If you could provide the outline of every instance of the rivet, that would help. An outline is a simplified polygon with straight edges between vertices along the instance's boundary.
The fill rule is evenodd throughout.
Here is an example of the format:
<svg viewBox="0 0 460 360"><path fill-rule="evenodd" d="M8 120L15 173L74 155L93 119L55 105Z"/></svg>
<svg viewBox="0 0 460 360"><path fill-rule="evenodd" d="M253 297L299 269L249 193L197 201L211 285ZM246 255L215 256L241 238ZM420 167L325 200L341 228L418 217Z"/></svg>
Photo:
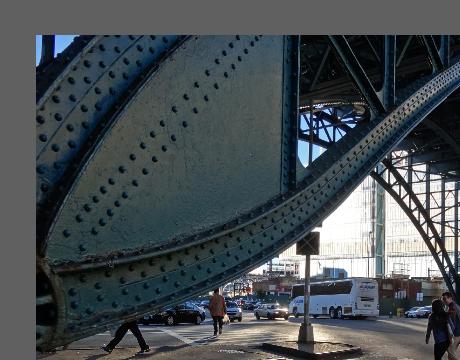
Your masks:
<svg viewBox="0 0 460 360"><path fill-rule="evenodd" d="M97 235L98 233L97 229L93 227L91 231L91 232L93 235Z"/></svg>
<svg viewBox="0 0 460 360"><path fill-rule="evenodd" d="M146 144L143 142L142 141L139 145L141 149L146 149Z"/></svg>
<svg viewBox="0 0 460 360"><path fill-rule="evenodd" d="M216 58L215 61L216 64L220 64L220 60Z"/></svg>
<svg viewBox="0 0 460 360"><path fill-rule="evenodd" d="M123 277L122 276L119 280L120 283L122 284L126 283L126 279Z"/></svg>
<svg viewBox="0 0 460 360"><path fill-rule="evenodd" d="M89 204L85 204L84 206L84 210L87 212L90 212L91 210L91 208Z"/></svg>
<svg viewBox="0 0 460 360"><path fill-rule="evenodd" d="M108 216L112 217L114 214L112 209L108 209L106 212Z"/></svg>
<svg viewBox="0 0 460 360"><path fill-rule="evenodd" d="M237 60L241 62L242 60L241 56L239 56L238 55Z"/></svg>
<svg viewBox="0 0 460 360"><path fill-rule="evenodd" d="M245 48L244 51L245 54L248 54L248 49Z"/></svg>
<svg viewBox="0 0 460 360"><path fill-rule="evenodd" d="M171 139L172 141L176 141L176 137L173 133L173 135L171 135Z"/></svg>
<svg viewBox="0 0 460 360"><path fill-rule="evenodd" d="M219 89L219 87L217 83L215 83L214 86L215 89Z"/></svg>
<svg viewBox="0 0 460 360"><path fill-rule="evenodd" d="M102 60L101 62L100 60L99 65L101 68L105 68L106 66L104 62Z"/></svg>
<svg viewBox="0 0 460 360"><path fill-rule="evenodd" d="M91 62L88 60L84 60L84 66L89 68L91 66Z"/></svg>
<svg viewBox="0 0 460 360"><path fill-rule="evenodd" d="M136 301L140 301L141 299L139 295L136 295L135 298Z"/></svg>
<svg viewBox="0 0 460 360"><path fill-rule="evenodd" d="M236 68L235 64L231 64L231 67L234 71Z"/></svg>
<svg viewBox="0 0 460 360"><path fill-rule="evenodd" d="M73 301L72 301L70 305L72 309L76 309L78 306L77 302Z"/></svg>
<svg viewBox="0 0 460 360"><path fill-rule="evenodd" d="M165 125L165 123L162 119L160 122L160 126L164 127Z"/></svg>
<svg viewBox="0 0 460 360"><path fill-rule="evenodd" d="M228 73L226 72L224 72L224 77L227 78L228 78Z"/></svg>
<svg viewBox="0 0 460 360"><path fill-rule="evenodd" d="M99 198L97 196L93 196L92 199L94 203L98 203L99 202Z"/></svg>
<svg viewBox="0 0 460 360"><path fill-rule="evenodd" d="M100 103L97 103L94 105L96 110L99 111L103 110L102 109L102 105L101 107Z"/></svg>
<svg viewBox="0 0 460 360"><path fill-rule="evenodd" d="M184 94L183 97L185 100L189 100L189 96L186 94Z"/></svg>
<svg viewBox="0 0 460 360"><path fill-rule="evenodd" d="M70 288L68 292L69 295L71 296L75 296L77 293L75 289L76 288Z"/></svg>
<svg viewBox="0 0 460 360"><path fill-rule="evenodd" d="M45 172L46 167L43 165L38 165L36 169L37 173L42 174L46 173Z"/></svg>
<svg viewBox="0 0 460 360"><path fill-rule="evenodd" d="M85 282L87 281L86 275L82 274L81 276L80 274L80 282L84 283Z"/></svg>
<svg viewBox="0 0 460 360"><path fill-rule="evenodd" d="M232 42L231 42L227 45L231 48L234 48L234 46Z"/></svg>
<svg viewBox="0 0 460 360"><path fill-rule="evenodd" d="M41 185L40 187L43 192L47 192L49 189L47 184L41 184Z"/></svg>
<svg viewBox="0 0 460 360"><path fill-rule="evenodd" d="M224 49L222 52L223 57L224 56L228 55L227 54L227 53Z"/></svg>
<svg viewBox="0 0 460 360"><path fill-rule="evenodd" d="M195 88L199 88L199 83L198 82L194 82L194 86Z"/></svg>
<svg viewBox="0 0 460 360"><path fill-rule="evenodd" d="M158 288L156 288L155 291L158 295L159 294L161 293L161 290Z"/></svg>
<svg viewBox="0 0 460 360"><path fill-rule="evenodd" d="M75 141L71 140L68 141L68 146L71 148L75 148L76 146L76 145Z"/></svg>
<svg viewBox="0 0 460 360"><path fill-rule="evenodd" d="M108 181L108 182L110 185L114 185L115 184L115 180L113 178L109 178Z"/></svg>
<svg viewBox="0 0 460 360"><path fill-rule="evenodd" d="M118 170L119 170L120 173L125 173L126 172L126 168L123 166L119 166Z"/></svg>
<svg viewBox="0 0 460 360"><path fill-rule="evenodd" d="M59 96L55 95L53 95L52 98L53 102L58 103L60 102L60 100Z"/></svg>
<svg viewBox="0 0 460 360"><path fill-rule="evenodd" d="M193 111L196 115L198 113L198 109L195 107L194 109L193 107Z"/></svg>
<svg viewBox="0 0 460 360"><path fill-rule="evenodd" d="M155 138L156 135L154 131L150 131L149 135L150 135L151 138Z"/></svg>
<svg viewBox="0 0 460 360"><path fill-rule="evenodd" d="M118 303L116 302L112 302L112 306L113 308L117 308L118 307Z"/></svg>
<svg viewBox="0 0 460 360"><path fill-rule="evenodd" d="M110 87L109 89L109 93L112 95L115 95L116 94L116 90L114 88Z"/></svg>
<svg viewBox="0 0 460 360"><path fill-rule="evenodd" d="M70 236L70 234L69 229L68 231L67 229L63 231L63 234L66 238Z"/></svg>
<svg viewBox="0 0 460 360"><path fill-rule="evenodd" d="M156 156L152 156L152 162L157 162L158 160Z"/></svg>
<svg viewBox="0 0 460 360"><path fill-rule="evenodd" d="M51 148L54 152L58 152L59 150L59 146L57 144L53 144L51 147Z"/></svg>
<svg viewBox="0 0 460 360"><path fill-rule="evenodd" d="M168 278L165 274L162 278L163 283L164 282L167 282L168 280Z"/></svg>
<svg viewBox="0 0 460 360"><path fill-rule="evenodd" d="M104 273L105 276L107 277L111 277L112 275L112 271L110 270L106 270Z"/></svg>
<svg viewBox="0 0 460 360"><path fill-rule="evenodd" d="M74 84L75 82L74 78L73 77L69 77L67 80L70 84Z"/></svg>
<svg viewBox="0 0 460 360"><path fill-rule="evenodd" d="M149 173L148 169L144 168L143 167L142 172L145 176L146 175Z"/></svg>
<svg viewBox="0 0 460 360"><path fill-rule="evenodd" d="M205 74L208 76L210 76L210 71L209 70L205 70Z"/></svg>
<svg viewBox="0 0 460 360"><path fill-rule="evenodd" d="M91 81L90 77L84 77L84 82L88 84L92 83L91 82Z"/></svg>
<svg viewBox="0 0 460 360"><path fill-rule="evenodd" d="M127 80L129 77L127 73L123 72L122 75L123 79Z"/></svg>
<svg viewBox="0 0 460 360"><path fill-rule="evenodd" d="M177 111L178 111L176 106L173 106L171 109L172 112L177 113Z"/></svg>
<svg viewBox="0 0 460 360"><path fill-rule="evenodd" d="M82 245L79 246L79 251L83 252L86 251L86 248Z"/></svg>
<svg viewBox="0 0 460 360"><path fill-rule="evenodd" d="M84 129L88 129L89 127L89 123L87 121L83 121L81 124Z"/></svg>
<svg viewBox="0 0 460 360"><path fill-rule="evenodd" d="M166 152L167 150L167 148L164 144L161 149L162 149L163 152Z"/></svg>
<svg viewBox="0 0 460 360"><path fill-rule="evenodd" d="M104 296L100 294L97 296L97 300L100 302L104 300Z"/></svg>
<svg viewBox="0 0 460 360"><path fill-rule="evenodd" d="M135 154L130 154L129 158L130 158L133 162L136 158Z"/></svg>
<svg viewBox="0 0 460 360"><path fill-rule="evenodd" d="M208 269L206 270L208 274L212 273L212 270L210 268L206 268Z"/></svg>
<svg viewBox="0 0 460 360"><path fill-rule="evenodd" d="M96 282L94 286L95 288L96 289L101 289L102 287L100 283L98 281L97 284Z"/></svg>
<svg viewBox="0 0 460 360"><path fill-rule="evenodd" d="M86 112L88 111L88 107L87 106L83 104L83 105L80 106L81 110L81 111Z"/></svg>
<svg viewBox="0 0 460 360"><path fill-rule="evenodd" d="M196 276L195 275L191 275L193 276L191 277L193 281L196 281Z"/></svg>
<svg viewBox="0 0 460 360"><path fill-rule="evenodd" d="M43 142L46 142L47 140L47 136L44 134L40 134L39 136L39 140Z"/></svg>
<svg viewBox="0 0 460 360"><path fill-rule="evenodd" d="M99 223L101 226L105 226L106 225L106 221L102 218L99 220Z"/></svg>
<svg viewBox="0 0 460 360"><path fill-rule="evenodd" d="M127 197L128 199L128 195L127 192L123 192L122 194L122 198L126 199Z"/></svg>
<svg viewBox="0 0 460 360"><path fill-rule="evenodd" d="M143 48L139 43L136 47L138 51L142 52L143 50Z"/></svg>
<svg viewBox="0 0 460 360"><path fill-rule="evenodd" d="M72 124L68 124L67 123L66 128L69 132L72 132L74 130L74 126Z"/></svg>
<svg viewBox="0 0 460 360"><path fill-rule="evenodd" d="M146 289L148 289L150 286L148 282L147 282L143 284L143 288Z"/></svg>
<svg viewBox="0 0 460 360"><path fill-rule="evenodd" d="M124 288L123 290L122 288L122 294L124 295L128 295L129 292L128 289Z"/></svg>
<svg viewBox="0 0 460 360"><path fill-rule="evenodd" d="M239 40L240 40L240 36L238 35L236 35L236 39Z"/></svg>
<svg viewBox="0 0 460 360"><path fill-rule="evenodd" d="M125 57L123 60L124 64L129 65L130 62L128 58Z"/></svg>
<svg viewBox="0 0 460 360"><path fill-rule="evenodd" d="M136 187L139 185L138 181L136 180L132 180L132 185Z"/></svg>

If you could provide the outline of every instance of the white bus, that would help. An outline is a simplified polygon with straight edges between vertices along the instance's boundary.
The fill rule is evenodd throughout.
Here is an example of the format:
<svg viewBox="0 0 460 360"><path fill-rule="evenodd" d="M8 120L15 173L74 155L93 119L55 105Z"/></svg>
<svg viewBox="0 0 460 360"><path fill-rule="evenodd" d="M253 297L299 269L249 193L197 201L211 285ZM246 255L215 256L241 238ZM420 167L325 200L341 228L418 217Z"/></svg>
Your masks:
<svg viewBox="0 0 460 360"><path fill-rule="evenodd" d="M325 315L331 318L358 317L374 317L379 315L379 305L378 284L376 280L367 278L349 278L349 279L319 282L314 282L310 284L310 300L309 307L310 315L316 318L321 315ZM291 296L292 300L289 305L289 313L297 317L304 314L304 284L293 285Z"/></svg>

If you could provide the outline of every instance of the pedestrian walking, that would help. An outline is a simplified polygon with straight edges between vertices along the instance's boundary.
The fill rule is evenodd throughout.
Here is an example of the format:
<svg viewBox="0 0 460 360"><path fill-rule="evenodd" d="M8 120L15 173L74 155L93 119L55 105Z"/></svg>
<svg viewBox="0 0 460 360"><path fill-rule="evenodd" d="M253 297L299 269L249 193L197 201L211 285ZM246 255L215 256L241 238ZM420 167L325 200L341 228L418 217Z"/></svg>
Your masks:
<svg viewBox="0 0 460 360"><path fill-rule="evenodd" d="M452 325L451 320L448 313L444 309L444 305L442 301L436 298L432 303L432 312L430 316L429 316L426 334L426 343L427 345L432 331L435 344L434 345L434 356L435 360L441 360L443 355L447 350L450 344L453 339Z"/></svg>
<svg viewBox="0 0 460 360"><path fill-rule="evenodd" d="M102 350L107 351L105 352L111 353L115 347L122 339L124 337L128 330L130 330L136 338L138 342L141 349L139 353L142 353L150 351L149 347L146 343L140 331L136 321L129 321L124 323L117 329L115 333L115 337L112 339L108 345L102 347Z"/></svg>
<svg viewBox="0 0 460 360"><path fill-rule="evenodd" d="M449 360L457 360L460 358L456 354L458 347L460 343L460 306L454 301L452 293L448 292L444 292L442 295L442 300L448 307L448 313L452 324L453 330L453 340L448 349L447 350Z"/></svg>
<svg viewBox="0 0 460 360"><path fill-rule="evenodd" d="M227 313L226 305L224 297L219 294L219 289L215 289L213 295L210 300L209 304L209 308L211 315L213 319L214 332L214 336L217 336L218 330L219 325L219 334L222 334L223 320L224 315Z"/></svg>

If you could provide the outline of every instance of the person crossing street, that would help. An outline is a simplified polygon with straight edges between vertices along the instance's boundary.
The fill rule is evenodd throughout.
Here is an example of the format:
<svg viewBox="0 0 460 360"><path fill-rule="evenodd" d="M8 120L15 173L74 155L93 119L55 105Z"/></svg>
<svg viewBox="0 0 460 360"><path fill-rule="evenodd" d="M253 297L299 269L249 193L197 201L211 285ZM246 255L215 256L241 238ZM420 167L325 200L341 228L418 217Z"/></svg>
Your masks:
<svg viewBox="0 0 460 360"><path fill-rule="evenodd" d="M219 294L219 290L218 288L214 290L214 293L210 300L209 307L210 312L213 319L214 332L214 336L217 336L217 333L222 334L223 318L227 312L225 298Z"/></svg>

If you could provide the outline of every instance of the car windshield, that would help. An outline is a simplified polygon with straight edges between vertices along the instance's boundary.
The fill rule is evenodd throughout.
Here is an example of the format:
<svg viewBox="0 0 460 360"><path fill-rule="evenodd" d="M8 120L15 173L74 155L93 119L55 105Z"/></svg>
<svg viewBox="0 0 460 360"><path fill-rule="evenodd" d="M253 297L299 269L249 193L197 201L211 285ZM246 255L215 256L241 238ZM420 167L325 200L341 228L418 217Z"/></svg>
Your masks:
<svg viewBox="0 0 460 360"><path fill-rule="evenodd" d="M414 307L409 310L410 311L414 311L420 309L420 307Z"/></svg>
<svg viewBox="0 0 460 360"><path fill-rule="evenodd" d="M232 308L238 307L236 303L235 302L227 301L226 304L227 307Z"/></svg>

